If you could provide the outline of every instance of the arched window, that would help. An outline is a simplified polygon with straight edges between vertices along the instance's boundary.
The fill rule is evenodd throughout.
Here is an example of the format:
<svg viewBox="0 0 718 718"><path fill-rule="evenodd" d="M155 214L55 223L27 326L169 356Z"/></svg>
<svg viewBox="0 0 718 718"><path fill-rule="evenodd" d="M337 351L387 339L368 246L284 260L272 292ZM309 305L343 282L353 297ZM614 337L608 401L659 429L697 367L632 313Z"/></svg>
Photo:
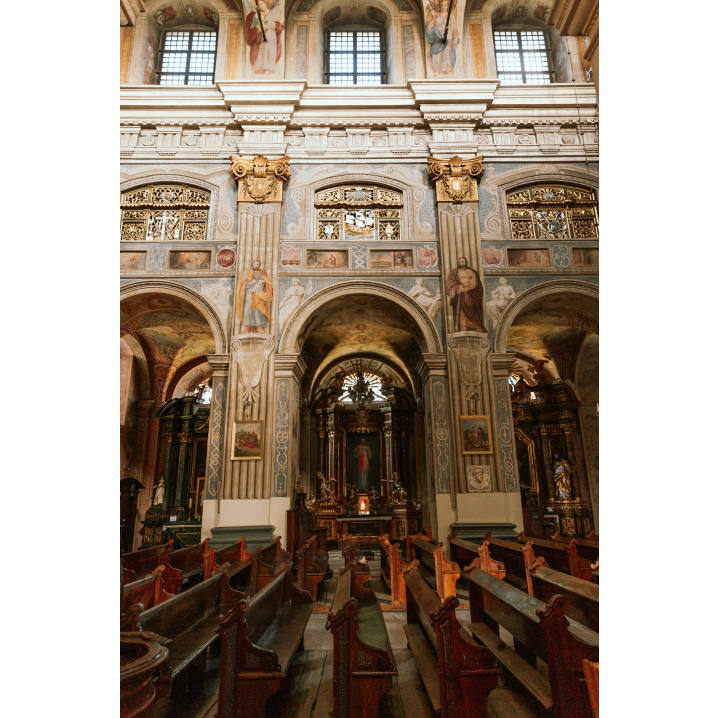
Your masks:
<svg viewBox="0 0 718 718"><path fill-rule="evenodd" d="M505 84L546 84L554 81L550 50L546 33L543 29L535 28L525 29L506 29L494 30L494 44L499 81Z"/></svg>
<svg viewBox="0 0 718 718"><path fill-rule="evenodd" d="M168 31L164 34L163 44L159 57L158 85L214 85L214 78L217 42L217 31L204 29L199 30L180 29Z"/></svg>
<svg viewBox="0 0 718 718"><path fill-rule="evenodd" d="M207 226L210 204L210 192L183 185L150 185L140 188L129 190L121 194L121 241L176 241L203 240L207 238Z"/></svg>
<svg viewBox="0 0 718 718"><path fill-rule="evenodd" d="M376 30L341 30L343 31L328 31L325 45L326 53L324 83L331 85L373 85L386 84L386 71L384 33Z"/></svg>
<svg viewBox="0 0 718 718"><path fill-rule="evenodd" d="M507 193L507 204L511 229L511 237L517 239L589 239L598 237L598 221L595 194L593 190L552 184L524 188Z"/></svg>
<svg viewBox="0 0 718 718"><path fill-rule="evenodd" d="M339 402L347 404L354 403L358 404L363 403L370 403L374 401L384 401L386 397L383 391L382 382L381 378L376 374L360 371L356 371L347 375L342 385L343 393L340 397Z"/></svg>

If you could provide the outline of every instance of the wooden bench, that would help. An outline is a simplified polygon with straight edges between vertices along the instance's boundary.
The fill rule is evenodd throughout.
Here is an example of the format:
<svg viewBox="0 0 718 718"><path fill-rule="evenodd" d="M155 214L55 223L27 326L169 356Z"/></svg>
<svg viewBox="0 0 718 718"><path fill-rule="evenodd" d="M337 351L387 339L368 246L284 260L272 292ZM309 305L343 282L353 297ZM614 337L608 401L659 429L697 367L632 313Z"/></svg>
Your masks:
<svg viewBox="0 0 718 718"><path fill-rule="evenodd" d="M128 583L149 576L160 563L160 559L163 555L172 551L173 542L171 538L166 544L151 547L122 555L121 558L125 582Z"/></svg>
<svg viewBox="0 0 718 718"><path fill-rule="evenodd" d="M124 585L122 588L121 605L121 615L126 613L134 604L142 604L142 610L148 609L171 598L174 595L164 590L163 575L165 568L164 566L157 566L149 576Z"/></svg>
<svg viewBox="0 0 718 718"><path fill-rule="evenodd" d="M257 567L261 546L250 553L246 550L244 537L235 543L219 550L210 546L204 556L205 567L204 580L210 577L224 562L229 564L228 571L230 586L236 590L240 590L247 595L254 595L258 590L256 585Z"/></svg>
<svg viewBox="0 0 718 718"><path fill-rule="evenodd" d="M205 555L209 547L209 537L201 543L172 552L163 554L159 560L160 564L166 567L164 574L165 587L168 592L175 594L182 590L186 590L202 581L205 575Z"/></svg>
<svg viewBox="0 0 718 718"><path fill-rule="evenodd" d="M591 560L581 556L576 543L577 539L573 539L567 544L554 541L525 537L522 532L519 536L519 540L522 545L530 540L533 544L533 550L536 555L544 557L553 569L590 581L592 577ZM596 554L594 561L599 558ZM492 545L495 540L491 540Z"/></svg>
<svg viewBox="0 0 718 718"><path fill-rule="evenodd" d="M259 553L256 559L256 591L259 591L274 580L282 571L286 571L291 572L292 564L292 556L288 551L284 551L281 547L281 535L265 548L259 547Z"/></svg>
<svg viewBox="0 0 718 718"><path fill-rule="evenodd" d="M398 608L406 608L406 587L403 576L403 572L409 565L405 562L401 560L398 542L392 545L389 540L387 533L379 538L380 550L380 568L382 576L391 594L391 605Z"/></svg>
<svg viewBox="0 0 718 718"><path fill-rule="evenodd" d="M357 582L362 588L371 577L371 572L366 559L363 553L358 546L358 540L350 535L348 535L339 541L339 547L346 567L353 563L355 564L354 574Z"/></svg>
<svg viewBox="0 0 718 718"><path fill-rule="evenodd" d="M340 572L326 626L333 633L334 651L333 700L333 718L374 718L378 716L380 699L391 688L393 676L398 675L381 609L374 592L361 586L358 581L358 575L351 564Z"/></svg>
<svg viewBox="0 0 718 718"><path fill-rule="evenodd" d="M484 543L480 546L461 539L451 539L450 546L452 557L456 554L464 571L473 562L465 562L470 554L469 549L473 549L473 560L482 552L485 552L485 561L492 560L499 563L501 568L505 571L504 577L506 581L523 591L528 591L525 563L522 548L518 543L497 539L492 539L489 532L484 537Z"/></svg>
<svg viewBox="0 0 718 718"><path fill-rule="evenodd" d="M549 543L554 542L561 544L569 545L572 541L574 542L579 556L593 563L599 559L599 544L597 540L591 540L584 538L571 538L563 536L559 534L554 533L550 535ZM519 543L525 543L529 540L533 541L536 539L526 536L523 531L517 538Z"/></svg>
<svg viewBox="0 0 718 718"><path fill-rule="evenodd" d="M436 545L420 535L411 538L407 543L407 563L415 560L419 562L420 571L425 579L438 593L440 599L444 600L449 596L456 596L455 584L461 574L458 564L446 559L443 548L443 543Z"/></svg>
<svg viewBox="0 0 718 718"><path fill-rule="evenodd" d="M560 594L564 596L563 610L565 615L596 632L599 630L599 587L594 583L551 569L545 559L540 556L536 557L532 550L532 543L530 540L523 548L527 573L528 593L535 598L547 603L553 595Z"/></svg>
<svg viewBox="0 0 718 718"><path fill-rule="evenodd" d="M565 617L562 607L564 597L560 594L552 597L548 604L523 592L482 570L478 559L466 571L470 597L471 623L468 628L472 635L494 655L502 666L506 686L489 697L489 706L497 718L519 715L550 715L556 718L591 718L590 705L582 670L582 660L598 661L598 634ZM514 637L514 651L499 636L499 625ZM536 657L546 662L549 670L549 680L536 670Z"/></svg>
<svg viewBox="0 0 718 718"><path fill-rule="evenodd" d="M313 609L313 602L309 593L293 586L289 571L283 571L248 601L245 596L219 619L219 631L221 647L218 718L259 718L265 715L265 706L268 698L279 690L288 673L292 657L296 651L303 650L303 635Z"/></svg>
<svg viewBox="0 0 718 718"><path fill-rule="evenodd" d="M592 529L580 540L586 542L598 545L599 541L599 536ZM568 543L571 539L557 532L553 531L548 537L552 540L559 541L563 542Z"/></svg>
<svg viewBox="0 0 718 718"><path fill-rule="evenodd" d="M307 543L298 550L296 555L298 583L299 588L310 591L313 600L317 600L317 592L319 583L324 579L327 572L328 564L328 552L316 548L316 537L312 536Z"/></svg>
<svg viewBox="0 0 718 718"><path fill-rule="evenodd" d="M158 605L135 616L134 631L150 631L172 641L169 645L169 659L173 696L185 692L203 692L208 649L218 640L217 623L219 616L227 612L245 596L229 586L228 568L227 563L210 578Z"/></svg>
<svg viewBox="0 0 718 718"><path fill-rule="evenodd" d="M456 532L452 532L447 539L449 545L451 560L458 564L462 570L473 562L478 556L481 561L481 565L484 570L501 579L504 579L506 575L506 569L502 563L493 559L489 554L488 545L485 544L479 545L458 538Z"/></svg>
<svg viewBox="0 0 718 718"><path fill-rule="evenodd" d="M455 616L455 610L459 603L455 596L449 596L442 602L418 571L418 561L414 560L403 574L407 590L407 624L403 628L435 714L444 718L486 718L488 694L497 686L500 672L495 659L487 649L477 644L465 628L460 625Z"/></svg>
<svg viewBox="0 0 718 718"><path fill-rule="evenodd" d="M316 544L318 549L327 551L327 533L326 528L318 526L316 514L306 506L307 493L299 486L295 486L295 508L287 510L287 536L286 547L288 552L293 556L313 536L316 536Z"/></svg>

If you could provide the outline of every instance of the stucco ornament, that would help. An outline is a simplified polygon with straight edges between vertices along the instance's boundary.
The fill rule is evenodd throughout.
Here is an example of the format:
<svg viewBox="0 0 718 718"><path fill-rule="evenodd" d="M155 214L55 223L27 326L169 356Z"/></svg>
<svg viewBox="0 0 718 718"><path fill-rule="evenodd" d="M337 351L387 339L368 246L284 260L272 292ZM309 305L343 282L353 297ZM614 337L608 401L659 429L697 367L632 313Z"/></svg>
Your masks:
<svg viewBox="0 0 718 718"><path fill-rule="evenodd" d="M489 466L467 466L467 480L469 492L491 492L491 475Z"/></svg>
<svg viewBox="0 0 718 718"><path fill-rule="evenodd" d="M262 203L266 201L274 201L281 202L284 183L290 178L290 168L289 164L291 157L287 155L276 159L268 159L261 154L251 159L243 158L236 155L230 155L231 163L230 172L238 184L238 202L251 202Z"/></svg>
<svg viewBox="0 0 718 718"><path fill-rule="evenodd" d="M456 203L461 203L466 200L474 200L478 199L477 181L484 173L483 155L465 159L455 156L448 160L431 156L427 157L429 178L436 183L437 201L450 201Z"/></svg>

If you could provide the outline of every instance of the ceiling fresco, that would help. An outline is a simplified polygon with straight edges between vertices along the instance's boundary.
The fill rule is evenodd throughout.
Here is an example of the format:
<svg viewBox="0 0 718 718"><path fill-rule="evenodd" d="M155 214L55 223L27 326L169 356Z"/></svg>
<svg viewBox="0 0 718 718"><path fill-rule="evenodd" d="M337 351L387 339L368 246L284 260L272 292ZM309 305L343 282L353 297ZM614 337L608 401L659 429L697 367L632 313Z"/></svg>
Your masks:
<svg viewBox="0 0 718 718"><path fill-rule="evenodd" d="M146 294L121 301L121 336L128 334L141 336L150 347L156 359L178 365L196 356L214 352L214 339L208 323L195 307L185 300L176 297L160 294Z"/></svg>
<svg viewBox="0 0 718 718"><path fill-rule="evenodd" d="M493 27L508 24L533 25L540 27L545 27L545 22L553 5L553 0L485 0L470 0L466 5L474 11L490 12Z"/></svg>
<svg viewBox="0 0 718 718"><path fill-rule="evenodd" d="M353 296L340 298L323 306L321 317L315 317L309 327L306 345L309 350L323 357L320 370L340 357L350 354L369 353L406 367L410 354L420 351L415 337L421 334L415 321L405 310L388 300L376 297Z"/></svg>
<svg viewBox="0 0 718 718"><path fill-rule="evenodd" d="M578 295L562 295L543 298L529 307L515 319L509 331L506 350L524 352L536 358L548 359L551 372L564 379L573 379L576 357L587 335L598 334L598 305L596 300Z"/></svg>

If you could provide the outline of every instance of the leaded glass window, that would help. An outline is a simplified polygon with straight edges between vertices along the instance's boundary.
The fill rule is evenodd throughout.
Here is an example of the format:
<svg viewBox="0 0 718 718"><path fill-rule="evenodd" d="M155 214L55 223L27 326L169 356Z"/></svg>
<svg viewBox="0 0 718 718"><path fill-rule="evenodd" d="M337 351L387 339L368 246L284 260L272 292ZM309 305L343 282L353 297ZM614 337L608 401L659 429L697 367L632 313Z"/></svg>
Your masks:
<svg viewBox="0 0 718 718"><path fill-rule="evenodd" d="M216 31L202 31L178 30L165 33L160 59L158 85L214 85L214 77L217 35Z"/></svg>
<svg viewBox="0 0 718 718"><path fill-rule="evenodd" d="M369 240L402 241L402 196L400 192L376 186L358 185L347 185L318 192L315 197L317 239L326 241Z"/></svg>
<svg viewBox="0 0 718 718"><path fill-rule="evenodd" d="M144 187L127 191L121 194L121 241L180 241L203 240L207 238L207 226L210 204L210 192L182 185L149 185Z"/></svg>
<svg viewBox="0 0 718 718"><path fill-rule="evenodd" d="M385 56L383 33L376 31L346 31L342 32L329 32L326 39L325 84L334 85L378 85L386 83Z"/></svg>
<svg viewBox="0 0 718 718"><path fill-rule="evenodd" d="M511 237L517 239L571 239L598 238L598 220L595 193L591 190L567 186L551 185L541 185L507 193L507 203L511 228Z"/></svg>
<svg viewBox="0 0 718 718"><path fill-rule="evenodd" d="M549 50L545 33L540 30L496 30L494 34L494 44L499 80L505 84L546 84L552 81L552 72L550 68Z"/></svg>

